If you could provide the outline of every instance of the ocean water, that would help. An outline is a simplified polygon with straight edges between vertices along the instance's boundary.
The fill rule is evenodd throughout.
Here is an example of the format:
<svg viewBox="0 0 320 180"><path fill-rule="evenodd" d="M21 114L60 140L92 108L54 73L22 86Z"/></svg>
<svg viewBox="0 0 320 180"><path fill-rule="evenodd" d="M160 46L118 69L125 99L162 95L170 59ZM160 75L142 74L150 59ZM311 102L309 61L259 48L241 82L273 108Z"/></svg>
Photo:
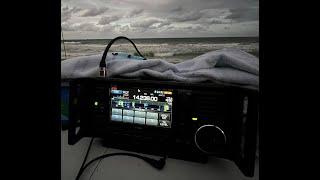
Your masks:
<svg viewBox="0 0 320 180"><path fill-rule="evenodd" d="M193 58L209 51L232 47L233 48L237 48L259 57L259 37L213 37L207 38L159 38L137 39L131 39L136 45L138 49L147 59L156 58L166 59L168 62L176 63ZM105 48L110 41L110 39L88 39L86 40L65 40L63 45L61 42L61 56L62 60L74 57L91 55L96 54L102 54ZM123 40L119 40L110 47L110 52L116 51L117 52L125 52L134 54L135 50L133 46L127 41ZM65 46L66 51L64 51L64 46Z"/></svg>

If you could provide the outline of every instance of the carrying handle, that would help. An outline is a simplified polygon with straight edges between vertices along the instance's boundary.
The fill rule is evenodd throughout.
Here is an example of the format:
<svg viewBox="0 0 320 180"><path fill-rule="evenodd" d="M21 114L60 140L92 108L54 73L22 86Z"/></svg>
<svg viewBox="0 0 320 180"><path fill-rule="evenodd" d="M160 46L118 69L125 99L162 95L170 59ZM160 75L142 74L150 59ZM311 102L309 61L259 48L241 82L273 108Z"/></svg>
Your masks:
<svg viewBox="0 0 320 180"><path fill-rule="evenodd" d="M68 143L69 145L73 145L79 141L82 138L81 129L79 126L80 122L79 116L77 112L81 110L80 108L79 99L80 94L79 93L79 88L80 88L77 80L75 80L70 82L70 86L69 107L69 118L68 137ZM78 132L77 133L77 128L80 128Z"/></svg>
<svg viewBox="0 0 320 180"><path fill-rule="evenodd" d="M244 128L244 138L245 140L243 146L242 152L237 159L236 163L244 174L245 176L252 177L254 176L255 163L257 134L257 123L259 116L259 99L258 94L252 94L248 96L248 103L246 119L245 123L242 125L246 128Z"/></svg>
<svg viewBox="0 0 320 180"><path fill-rule="evenodd" d="M110 48L114 42L120 39L124 39L129 41L132 44L139 55L140 56L144 59L142 60L146 60L146 59L139 51L133 41L126 37L122 36L119 36L111 40L104 51L102 58L99 65L100 69L100 77L106 77L106 60L107 54Z"/></svg>

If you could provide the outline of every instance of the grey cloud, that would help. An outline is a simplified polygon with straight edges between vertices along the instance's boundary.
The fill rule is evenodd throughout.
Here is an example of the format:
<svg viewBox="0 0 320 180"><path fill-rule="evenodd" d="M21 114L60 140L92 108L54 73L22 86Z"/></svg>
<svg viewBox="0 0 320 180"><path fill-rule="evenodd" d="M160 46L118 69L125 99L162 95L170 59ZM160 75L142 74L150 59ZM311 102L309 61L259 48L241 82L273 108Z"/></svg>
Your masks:
<svg viewBox="0 0 320 180"><path fill-rule="evenodd" d="M219 18L223 16L230 15L229 9L204 9L200 11L203 15L202 17L205 18Z"/></svg>
<svg viewBox="0 0 320 180"><path fill-rule="evenodd" d="M113 31L114 29L114 27L108 24L106 25L105 25L99 30L102 31Z"/></svg>
<svg viewBox="0 0 320 180"><path fill-rule="evenodd" d="M205 27L201 26L197 26L193 29L196 31L206 31L207 29Z"/></svg>
<svg viewBox="0 0 320 180"><path fill-rule="evenodd" d="M131 17L136 16L140 14L145 10L143 9L136 9L132 10L132 11L128 13L127 17Z"/></svg>
<svg viewBox="0 0 320 180"><path fill-rule="evenodd" d="M84 31L98 31L101 29L98 27L93 23L85 23L77 24L73 24L66 22L61 24L63 32L64 31L81 31L79 32Z"/></svg>
<svg viewBox="0 0 320 180"><path fill-rule="evenodd" d="M238 22L252 21L259 20L258 8L239 8L237 9L230 9L231 14L225 17L226 19L230 19L234 20Z"/></svg>
<svg viewBox="0 0 320 180"><path fill-rule="evenodd" d="M110 8L104 7L102 8L92 8L85 11L82 15L82 17L86 17L95 16L102 14L108 10Z"/></svg>
<svg viewBox="0 0 320 180"><path fill-rule="evenodd" d="M128 32L130 29L131 28L127 25L123 26L120 26L119 29L120 34L121 33Z"/></svg>
<svg viewBox="0 0 320 180"><path fill-rule="evenodd" d="M62 23L61 26L63 31L73 31L76 29L69 23Z"/></svg>
<svg viewBox="0 0 320 180"><path fill-rule="evenodd" d="M162 22L155 27L159 28L165 26L172 24L171 23L167 21L163 22Z"/></svg>
<svg viewBox="0 0 320 180"><path fill-rule="evenodd" d="M98 31L101 29L98 27L93 23L81 23L83 24L74 25L74 28L80 31Z"/></svg>
<svg viewBox="0 0 320 180"><path fill-rule="evenodd" d="M147 28L156 23L160 22L159 20L155 19L147 19L149 20L145 20L136 22L130 24L131 27L136 27Z"/></svg>
<svg viewBox="0 0 320 180"><path fill-rule="evenodd" d="M62 6L61 11L61 21L64 22L69 21L67 20L71 19L72 15L73 14L82 10L81 8L75 7L70 8L67 6Z"/></svg>
<svg viewBox="0 0 320 180"><path fill-rule="evenodd" d="M188 26L183 29L188 30L192 30L193 32L198 31L205 31L206 30L205 27L204 27L200 25L195 25L197 26Z"/></svg>
<svg viewBox="0 0 320 180"><path fill-rule="evenodd" d="M224 21L225 20L215 19L211 19L210 22L210 24L230 24L230 22Z"/></svg>
<svg viewBox="0 0 320 180"><path fill-rule="evenodd" d="M169 17L169 19L170 19L176 22L180 22L195 21L201 18L203 14L198 11L194 11L180 15L177 15Z"/></svg>
<svg viewBox="0 0 320 180"><path fill-rule="evenodd" d="M203 24L211 25L212 24L230 24L231 22L231 20L230 19L218 18L208 18L201 21Z"/></svg>
<svg viewBox="0 0 320 180"><path fill-rule="evenodd" d="M101 38L109 37L111 32L125 32L135 37L142 37L146 35L157 37L173 37L188 36L191 31L190 36L201 36L205 34L209 36L222 35L226 36L231 35L254 34L255 36L259 28L258 24L259 20L259 0L182 0L169 0L161 1L139 0L132 1L126 0L121 1L117 0L62 0L61 15L61 26L66 31L73 31L66 34L70 36L82 38L92 38L88 35L97 35L91 37L97 37L101 35ZM83 37L81 31L94 29L98 31L87 33L88 37ZM223 30L231 27L230 31ZM240 25L245 24L245 29ZM247 24L252 22L253 24L249 26ZM120 17L117 21L115 16ZM99 33L106 33L102 35ZM88 16L92 17L86 18Z"/></svg>
<svg viewBox="0 0 320 180"><path fill-rule="evenodd" d="M98 23L100 25L105 25L111 23L111 22L119 20L121 17L119 16L105 16L101 18Z"/></svg>
<svg viewBox="0 0 320 180"><path fill-rule="evenodd" d="M167 30L174 29L174 26L169 26L168 25Z"/></svg>
<svg viewBox="0 0 320 180"><path fill-rule="evenodd" d="M182 6L179 6L175 8L170 10L172 12L181 12L183 10Z"/></svg>

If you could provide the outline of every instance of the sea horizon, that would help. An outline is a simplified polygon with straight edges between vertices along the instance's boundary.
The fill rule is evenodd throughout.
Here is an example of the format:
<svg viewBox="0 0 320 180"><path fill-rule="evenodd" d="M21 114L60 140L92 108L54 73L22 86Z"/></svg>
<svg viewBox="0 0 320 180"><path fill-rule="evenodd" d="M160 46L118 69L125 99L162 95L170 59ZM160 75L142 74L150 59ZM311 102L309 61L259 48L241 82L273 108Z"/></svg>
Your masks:
<svg viewBox="0 0 320 180"><path fill-rule="evenodd" d="M183 37L171 38L131 38L141 53L148 59L159 58L168 60L169 62L176 63L187 60L208 52L225 48L236 48L259 57L259 37L255 36L250 37L189 37L181 38ZM112 39L69 39L65 40L61 40L61 55L62 59L66 59L75 57L93 55L102 53L107 45ZM119 52L124 52L134 54L135 51L131 43L125 40L121 39L111 46L110 51ZM64 51L64 46L66 49L66 55Z"/></svg>

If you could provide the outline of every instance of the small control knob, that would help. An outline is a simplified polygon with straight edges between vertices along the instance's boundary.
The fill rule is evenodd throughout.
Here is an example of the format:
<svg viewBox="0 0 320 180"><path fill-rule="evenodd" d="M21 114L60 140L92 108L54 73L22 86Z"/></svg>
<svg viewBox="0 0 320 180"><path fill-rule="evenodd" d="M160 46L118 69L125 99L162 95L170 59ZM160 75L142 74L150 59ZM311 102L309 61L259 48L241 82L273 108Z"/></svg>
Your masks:
<svg viewBox="0 0 320 180"><path fill-rule="evenodd" d="M197 130L194 137L195 143L199 150L205 153L210 154L220 151L226 143L226 136L223 130L217 126L213 125L204 125L197 129Z"/></svg>

